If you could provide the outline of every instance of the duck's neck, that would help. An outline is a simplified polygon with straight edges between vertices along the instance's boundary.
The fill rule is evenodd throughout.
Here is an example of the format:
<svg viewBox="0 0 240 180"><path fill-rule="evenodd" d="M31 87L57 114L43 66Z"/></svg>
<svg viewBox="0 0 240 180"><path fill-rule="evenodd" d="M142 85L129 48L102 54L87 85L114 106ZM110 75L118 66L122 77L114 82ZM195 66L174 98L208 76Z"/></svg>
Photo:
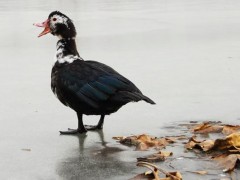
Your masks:
<svg viewBox="0 0 240 180"><path fill-rule="evenodd" d="M73 61L78 59L83 60L80 56L77 50L76 43L74 38L70 38L66 39L61 39L57 42L57 46L56 59L58 63L72 63Z"/></svg>

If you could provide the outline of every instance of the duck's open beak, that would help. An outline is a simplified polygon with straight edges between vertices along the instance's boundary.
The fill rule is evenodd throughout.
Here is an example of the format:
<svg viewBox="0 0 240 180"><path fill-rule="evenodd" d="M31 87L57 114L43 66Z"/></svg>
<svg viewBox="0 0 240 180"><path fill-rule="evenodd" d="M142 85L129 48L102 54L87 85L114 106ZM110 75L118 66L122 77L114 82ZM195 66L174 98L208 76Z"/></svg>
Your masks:
<svg viewBox="0 0 240 180"><path fill-rule="evenodd" d="M49 19L47 19L47 20L41 23L34 23L33 25L37 26L38 27L43 27L46 28L42 31L44 32L42 32L37 36L40 37L46 34L51 32L49 25Z"/></svg>

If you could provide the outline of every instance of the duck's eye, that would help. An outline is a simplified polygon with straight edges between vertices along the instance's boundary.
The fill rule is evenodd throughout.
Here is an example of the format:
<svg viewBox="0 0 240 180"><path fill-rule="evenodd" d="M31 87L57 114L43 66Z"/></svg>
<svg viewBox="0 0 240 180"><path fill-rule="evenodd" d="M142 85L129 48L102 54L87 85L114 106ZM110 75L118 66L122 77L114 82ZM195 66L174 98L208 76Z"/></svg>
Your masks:
<svg viewBox="0 0 240 180"><path fill-rule="evenodd" d="M51 19L54 21L55 21L58 19L56 18Z"/></svg>

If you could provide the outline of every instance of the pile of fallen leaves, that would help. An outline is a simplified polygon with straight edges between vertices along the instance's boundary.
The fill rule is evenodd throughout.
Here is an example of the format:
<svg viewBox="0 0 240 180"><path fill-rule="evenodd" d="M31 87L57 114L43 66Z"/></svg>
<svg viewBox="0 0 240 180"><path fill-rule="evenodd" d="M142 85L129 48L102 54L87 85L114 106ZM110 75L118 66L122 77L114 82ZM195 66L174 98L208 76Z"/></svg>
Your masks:
<svg viewBox="0 0 240 180"><path fill-rule="evenodd" d="M195 135L190 138L188 142L185 146L185 148L189 149L193 149L195 148L199 149L204 152L211 152L209 153L212 157L212 159L217 161L219 165L220 165L224 168L223 171L225 172L229 172L233 170L236 165L240 160L240 126L229 125L225 125L208 122L206 122L201 124L197 125L191 129L193 133L205 134L210 133L221 133L225 135L228 135L223 138L212 140L214 139L211 139L197 140L197 136Z"/></svg>
<svg viewBox="0 0 240 180"><path fill-rule="evenodd" d="M189 131L195 135L190 137L182 136L175 136L163 137L159 138L151 136L144 134L134 136L130 136L126 137L125 136L113 137L114 139L119 141L122 144L131 146L135 146L137 151L145 151L151 148L156 148L157 152L148 156L136 158L138 162L137 165L142 166L151 170L136 176L131 180L143 179L168 180L181 180L182 176L179 171L173 172L167 172L162 169L151 163L156 162L163 161L174 153L161 150L167 146L167 145L172 144L179 140L187 140L187 142L183 142L186 149L191 150L197 149L201 152L206 153L211 159L215 161L223 168L223 172L229 172L233 170L238 162L240 162L240 125L235 125L223 124L220 122L206 122L194 125L188 124ZM202 139L202 134L208 134L211 133L219 133L223 138L213 139ZM207 173L207 171L197 171L193 173L195 173L203 175ZM165 173L165 177L160 177L160 175L164 175Z"/></svg>
<svg viewBox="0 0 240 180"><path fill-rule="evenodd" d="M207 121L209 122L204 122L200 124L197 125L191 129L192 132L196 134L200 134L215 133L223 133L225 135L229 135L233 133L240 132L240 126L238 125L221 124L221 122L213 122Z"/></svg>
<svg viewBox="0 0 240 180"><path fill-rule="evenodd" d="M132 180L148 179L149 180L182 180L182 176L179 171L175 172L168 172L162 169L161 169L155 165L148 162L154 162L163 161L168 157L173 155L173 152L161 151L161 149L165 148L167 145L175 143L178 140L182 139L186 139L186 137L182 135L183 136L173 136L163 137L159 138L144 134L140 134L142 135L135 136L131 136L125 137L126 136L113 137L113 139L117 140L122 144L132 146L136 146L136 150L141 151L145 151L149 149L150 148L154 148L159 151L158 152L148 156L142 157L137 158L138 164L137 162L137 166L142 166L147 168L151 170L141 174L140 174L131 179ZM166 176L164 177L160 178L160 174Z"/></svg>

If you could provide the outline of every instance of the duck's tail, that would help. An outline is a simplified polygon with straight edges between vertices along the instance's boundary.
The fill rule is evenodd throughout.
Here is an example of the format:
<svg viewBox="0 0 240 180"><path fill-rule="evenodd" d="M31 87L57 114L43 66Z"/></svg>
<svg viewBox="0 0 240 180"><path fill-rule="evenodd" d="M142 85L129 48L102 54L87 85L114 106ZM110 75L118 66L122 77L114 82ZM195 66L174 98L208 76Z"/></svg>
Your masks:
<svg viewBox="0 0 240 180"><path fill-rule="evenodd" d="M130 101L138 102L139 101L143 100L148 103L153 104L157 104L155 102L146 96L144 95L140 92L128 92L128 95L131 100Z"/></svg>
<svg viewBox="0 0 240 180"><path fill-rule="evenodd" d="M155 102L146 96L142 94L141 93L142 99L143 100L148 103L153 104L157 104Z"/></svg>
<svg viewBox="0 0 240 180"><path fill-rule="evenodd" d="M122 102L120 103L125 104L131 102L137 102L143 100L148 103L152 104L156 104L155 102L146 96L144 95L140 92L134 92L120 91L122 92L118 92L118 94L113 97L112 98L111 100L115 102Z"/></svg>

